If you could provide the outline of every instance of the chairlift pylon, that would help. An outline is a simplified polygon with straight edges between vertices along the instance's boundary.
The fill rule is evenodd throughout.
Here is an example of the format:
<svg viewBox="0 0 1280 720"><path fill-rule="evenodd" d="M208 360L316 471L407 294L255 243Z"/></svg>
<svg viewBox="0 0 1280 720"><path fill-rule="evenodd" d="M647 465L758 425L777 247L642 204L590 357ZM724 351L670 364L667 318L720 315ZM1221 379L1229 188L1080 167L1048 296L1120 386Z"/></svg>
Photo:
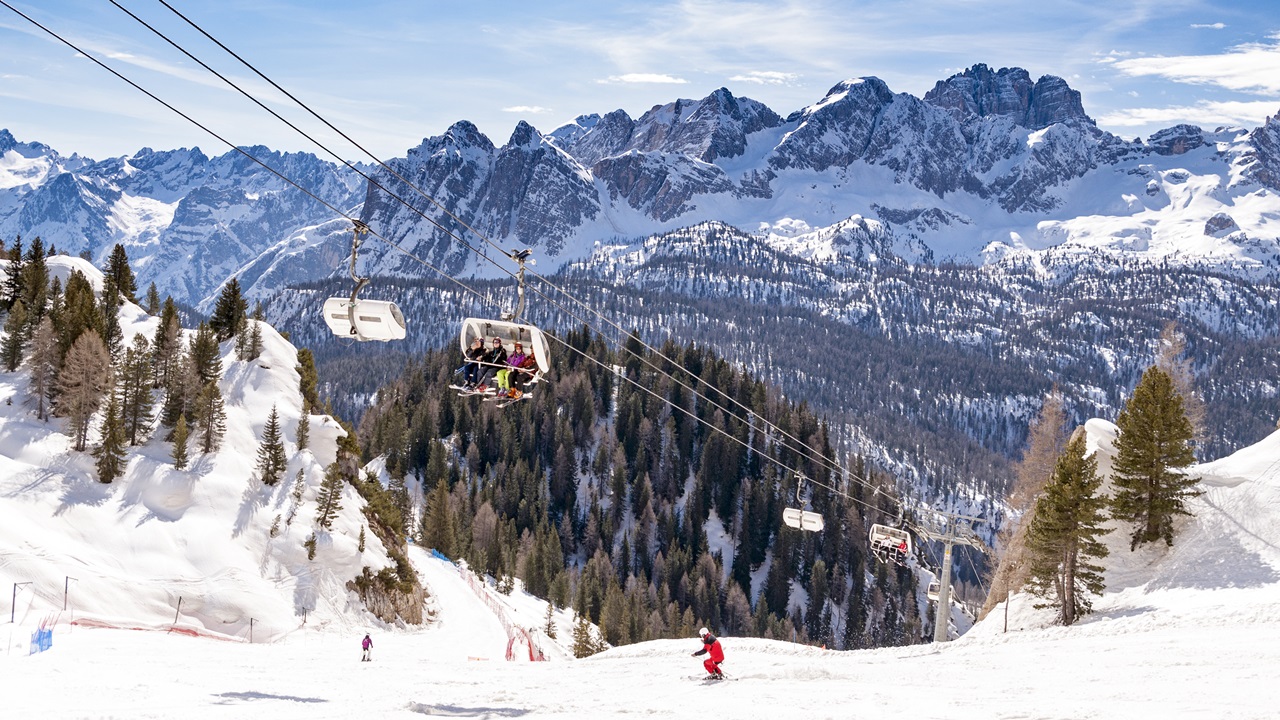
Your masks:
<svg viewBox="0 0 1280 720"><path fill-rule="evenodd" d="M369 226L356 218L353 222L353 235L349 270L351 278L356 284L349 298L337 297L328 298L323 305L322 314L327 326L337 336L362 341L381 341L398 340L406 337L406 324L403 314L394 302L363 299L358 299L358 294L369 282L371 278L356 275L356 265L361 237L369 232Z"/></svg>

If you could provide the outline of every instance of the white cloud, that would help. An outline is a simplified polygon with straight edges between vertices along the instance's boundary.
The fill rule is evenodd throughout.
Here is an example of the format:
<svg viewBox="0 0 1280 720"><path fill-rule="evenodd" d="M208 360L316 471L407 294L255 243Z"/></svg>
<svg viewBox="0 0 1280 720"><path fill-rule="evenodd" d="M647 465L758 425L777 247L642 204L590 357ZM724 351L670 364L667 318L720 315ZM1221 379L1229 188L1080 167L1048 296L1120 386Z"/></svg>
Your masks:
<svg viewBox="0 0 1280 720"><path fill-rule="evenodd" d="M1230 101L1226 102L1201 102L1191 106L1156 108L1128 108L1097 118L1098 125L1116 127L1164 126L1183 123L1191 124L1212 129L1221 125L1238 125L1244 127L1254 127L1262 124L1280 108L1280 103L1265 101L1247 102Z"/></svg>
<svg viewBox="0 0 1280 720"><path fill-rule="evenodd" d="M634 83L677 84L687 84L688 80L670 75L651 73L630 73L611 77L596 82L603 84Z"/></svg>
<svg viewBox="0 0 1280 720"><path fill-rule="evenodd" d="M764 85L787 85L792 84L801 77L797 74L774 71L752 71L745 74L741 74L730 77L729 80L737 82L743 82Z"/></svg>
<svg viewBox="0 0 1280 720"><path fill-rule="evenodd" d="M1275 42L1280 37L1271 36L1272 44L1250 43L1234 47L1222 54L1208 55L1131 58L1115 62L1114 67L1124 74L1132 76L1157 76L1181 83L1218 86L1232 90L1260 94L1280 94L1280 43Z"/></svg>
<svg viewBox="0 0 1280 720"><path fill-rule="evenodd" d="M551 109L539 106L511 106L500 109L504 112L523 114L543 114L551 112Z"/></svg>
<svg viewBox="0 0 1280 720"><path fill-rule="evenodd" d="M1219 22L1218 23L1204 24L1191 24L1189 27L1199 29L1215 29L1220 30L1225 28L1227 26L1223 23Z"/></svg>

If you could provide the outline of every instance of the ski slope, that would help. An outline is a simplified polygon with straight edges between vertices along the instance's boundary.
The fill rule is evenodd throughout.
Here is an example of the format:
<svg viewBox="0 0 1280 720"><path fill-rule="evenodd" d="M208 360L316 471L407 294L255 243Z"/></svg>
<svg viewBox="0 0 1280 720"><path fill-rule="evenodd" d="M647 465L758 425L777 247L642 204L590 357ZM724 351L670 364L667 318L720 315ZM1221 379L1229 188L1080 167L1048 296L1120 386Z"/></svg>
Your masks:
<svg viewBox="0 0 1280 720"><path fill-rule="evenodd" d="M1003 606L957 641L946 644L841 652L761 639L723 638L730 682L703 684L697 639L657 641L622 647L583 660L503 661L506 637L490 612L450 565L414 548L412 558L432 594L437 617L424 628L369 627L375 643L372 663L359 663L359 641L366 628L303 628L271 643L222 642L167 633L57 626L52 650L28 657L14 652L0 657L6 717L257 718L299 719L368 717L597 718L646 716L688 718L1005 718L1275 718L1280 697L1273 675L1280 666L1280 439L1279 433L1226 459L1200 466L1205 494L1191 502L1196 517L1182 521L1176 545L1129 552L1123 531L1107 536L1114 554L1106 563L1109 590L1095 602L1095 612L1069 628L1058 627L1020 595L1008 607L1007 633ZM1115 426L1092 420L1089 435L1106 468ZM521 620L534 619L537 600L516 592L509 603Z"/></svg>

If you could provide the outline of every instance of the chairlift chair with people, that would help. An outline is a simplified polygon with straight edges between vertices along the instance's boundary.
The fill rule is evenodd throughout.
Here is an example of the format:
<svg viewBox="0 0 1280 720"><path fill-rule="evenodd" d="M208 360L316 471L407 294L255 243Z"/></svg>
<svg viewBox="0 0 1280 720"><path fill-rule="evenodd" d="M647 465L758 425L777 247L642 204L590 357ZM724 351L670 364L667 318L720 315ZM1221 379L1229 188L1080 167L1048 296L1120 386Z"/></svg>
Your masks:
<svg viewBox="0 0 1280 720"><path fill-rule="evenodd" d="M911 534L904 529L880 524L874 524L869 531L869 542L873 554L883 562L893 562L899 565L906 565L908 559L913 553L913 542Z"/></svg>
<svg viewBox="0 0 1280 720"><path fill-rule="evenodd" d="M467 318L462 321L458 344L468 361L458 372L462 372L469 365L488 367L490 376L497 371L506 370L510 373L521 373L520 379L525 386L546 380L545 375L550 369L549 345L544 334L534 325L517 321L523 314L525 293L524 272L526 262L534 263L529 249L507 253L509 257L518 263L517 280L517 304L514 311L503 313L502 319ZM532 365L519 370L509 365L474 359L468 354L478 339L481 348L501 347L505 356L509 356L519 349L533 359ZM505 399L487 388L481 392L469 382L449 385L463 395L482 395L489 399ZM500 406L530 397L527 392L518 393L512 392Z"/></svg>

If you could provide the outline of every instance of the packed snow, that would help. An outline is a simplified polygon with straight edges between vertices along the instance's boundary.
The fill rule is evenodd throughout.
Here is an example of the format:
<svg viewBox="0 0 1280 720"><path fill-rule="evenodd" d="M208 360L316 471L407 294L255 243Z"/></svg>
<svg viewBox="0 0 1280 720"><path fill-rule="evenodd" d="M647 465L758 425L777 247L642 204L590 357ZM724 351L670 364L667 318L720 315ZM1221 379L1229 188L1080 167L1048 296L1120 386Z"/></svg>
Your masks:
<svg viewBox="0 0 1280 720"><path fill-rule="evenodd" d="M344 584L364 566L383 567L388 555L371 532L363 553L357 547L363 501L348 487L332 531L319 534L317 559L309 562L301 542L314 526L316 488L341 429L323 416L311 416L311 449L296 453L292 443L300 413L293 346L268 329L262 358L240 362L225 344L223 387L229 426L223 449L178 472L169 462L169 444L156 436L131 452L126 476L110 486L97 483L91 455L72 451L60 419L41 422L28 405L26 372L0 373L0 596L9 602L0 620L0 671L4 717L250 718L457 717L597 718L630 716L757 718L1272 718L1280 704L1274 673L1280 666L1280 432L1227 458L1196 467L1204 494L1190 502L1195 517L1180 521L1175 545L1130 550L1124 527L1108 535L1107 591L1075 627L1059 627L1029 598L1018 594L954 642L847 652L756 638L722 637L729 681L705 682L696 637L624 645L584 659L572 659L572 612L556 608L549 638L545 603L516 589L507 596L452 562L411 544L410 557L429 593L426 624L407 626L377 621ZM267 414L274 405L283 419L291 464L282 484L268 488L254 477L253 462ZM1115 426L1096 419L1087 426L1104 471L1108 468ZM154 319L128 305L121 318L127 334L154 332ZM31 654L32 635L43 626L53 631L51 648ZM360 642L366 632L374 639L372 662L360 662ZM301 500L294 497L298 471L303 476Z"/></svg>

